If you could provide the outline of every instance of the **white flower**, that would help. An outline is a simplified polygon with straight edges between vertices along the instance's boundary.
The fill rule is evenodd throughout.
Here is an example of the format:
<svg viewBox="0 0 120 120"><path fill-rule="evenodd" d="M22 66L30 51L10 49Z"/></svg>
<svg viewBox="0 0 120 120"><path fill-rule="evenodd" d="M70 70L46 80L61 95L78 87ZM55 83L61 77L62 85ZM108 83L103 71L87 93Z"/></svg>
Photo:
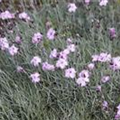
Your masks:
<svg viewBox="0 0 120 120"><path fill-rule="evenodd" d="M75 4L73 3L69 3L68 6L68 11L71 12L75 12L77 8Z"/></svg>

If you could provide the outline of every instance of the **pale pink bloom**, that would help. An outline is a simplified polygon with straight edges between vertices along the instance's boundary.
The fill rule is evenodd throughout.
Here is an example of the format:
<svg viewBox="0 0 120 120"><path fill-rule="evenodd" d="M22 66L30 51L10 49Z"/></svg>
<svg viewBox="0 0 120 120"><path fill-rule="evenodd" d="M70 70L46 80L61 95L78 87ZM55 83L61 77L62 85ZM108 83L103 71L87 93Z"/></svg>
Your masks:
<svg viewBox="0 0 120 120"><path fill-rule="evenodd" d="M100 0L99 5L102 6L106 6L108 2L108 0Z"/></svg>
<svg viewBox="0 0 120 120"><path fill-rule="evenodd" d="M30 18L26 12L23 12L19 14L19 18L24 20L29 21L30 19Z"/></svg>
<svg viewBox="0 0 120 120"><path fill-rule="evenodd" d="M34 56L30 62L30 63L36 67L40 65L39 64L41 63L41 58L38 56Z"/></svg>
<svg viewBox="0 0 120 120"><path fill-rule="evenodd" d="M98 92L101 92L101 87L102 86L98 85L97 84L96 89Z"/></svg>
<svg viewBox="0 0 120 120"><path fill-rule="evenodd" d="M50 54L49 57L52 58L57 58L58 52L57 54L57 49L53 49Z"/></svg>
<svg viewBox="0 0 120 120"><path fill-rule="evenodd" d="M116 36L116 32L115 28L111 28L110 27L109 32L111 38L115 38Z"/></svg>
<svg viewBox="0 0 120 120"><path fill-rule="evenodd" d="M81 87L86 86L86 85L89 81L89 79L87 78L79 77L76 81L77 84L81 86Z"/></svg>
<svg viewBox="0 0 120 120"><path fill-rule="evenodd" d="M98 61L101 62L107 62L111 61L111 54L105 53L100 53L99 58L98 56Z"/></svg>
<svg viewBox="0 0 120 120"><path fill-rule="evenodd" d="M55 66L51 64L50 64L47 62L43 62L42 65L42 69L45 71L54 71L55 70Z"/></svg>
<svg viewBox="0 0 120 120"><path fill-rule="evenodd" d="M67 60L68 56L68 54L71 52L67 49L65 49L59 53L59 57L60 59L64 59Z"/></svg>
<svg viewBox="0 0 120 120"><path fill-rule="evenodd" d="M40 74L38 72L34 72L36 73L31 74L30 77L31 78L33 83L36 83L40 81Z"/></svg>
<svg viewBox="0 0 120 120"><path fill-rule="evenodd" d="M19 72L25 72L24 68L20 66L17 66L17 72L21 73Z"/></svg>
<svg viewBox="0 0 120 120"><path fill-rule="evenodd" d="M98 61L99 55L92 55L92 62L94 62Z"/></svg>
<svg viewBox="0 0 120 120"><path fill-rule="evenodd" d="M1 50L5 50L9 48L9 44L7 39L5 38L0 38L0 46Z"/></svg>
<svg viewBox="0 0 120 120"><path fill-rule="evenodd" d="M18 49L19 48L15 47L14 43L12 46L8 48L8 50L11 56L13 56L17 54L18 53Z"/></svg>
<svg viewBox="0 0 120 120"><path fill-rule="evenodd" d="M93 63L89 63L91 64L87 64L89 65L87 66L89 70L93 70L95 66L95 64Z"/></svg>
<svg viewBox="0 0 120 120"><path fill-rule="evenodd" d="M110 68L114 70L120 70L120 56L116 57L113 57L110 64Z"/></svg>
<svg viewBox="0 0 120 120"><path fill-rule="evenodd" d="M85 4L88 5L89 5L90 1L91 0L85 0Z"/></svg>
<svg viewBox="0 0 120 120"><path fill-rule="evenodd" d="M68 64L67 60L63 59L59 59L56 63L56 67L59 68L64 69Z"/></svg>
<svg viewBox="0 0 120 120"><path fill-rule="evenodd" d="M102 106L103 110L107 109L108 107L108 102L107 101L103 101Z"/></svg>
<svg viewBox="0 0 120 120"><path fill-rule="evenodd" d="M78 7L74 4L76 3L69 3L68 6L68 11L71 12L75 12L77 8Z"/></svg>
<svg viewBox="0 0 120 120"><path fill-rule="evenodd" d="M87 70L83 70L79 73L79 77L85 78L89 78L90 74L91 73Z"/></svg>
<svg viewBox="0 0 120 120"><path fill-rule="evenodd" d="M47 32L47 38L50 40L54 40L56 32L55 31L53 28L50 28Z"/></svg>
<svg viewBox="0 0 120 120"><path fill-rule="evenodd" d="M104 84L105 83L109 81L110 80L110 76L103 76L101 80Z"/></svg>
<svg viewBox="0 0 120 120"><path fill-rule="evenodd" d="M20 37L21 36L16 36L15 41L16 43L20 44L22 41Z"/></svg>
<svg viewBox="0 0 120 120"><path fill-rule="evenodd" d="M65 77L69 78L73 78L71 79L75 78L75 76L76 72L74 68L69 68L65 70Z"/></svg>
<svg viewBox="0 0 120 120"><path fill-rule="evenodd" d="M42 34L38 32L39 33L35 33L32 38L32 43L34 44L38 44L40 41L41 43L41 41L43 37L43 35Z"/></svg>
<svg viewBox="0 0 120 120"><path fill-rule="evenodd" d="M82 86L86 86L87 82L89 82L89 78L90 74L88 70L83 70L79 73L79 77L76 82L77 82L78 85Z"/></svg>
<svg viewBox="0 0 120 120"><path fill-rule="evenodd" d="M15 18L15 15L14 14L9 12L10 11L5 10L7 11L0 13L0 17L2 20L11 19Z"/></svg>
<svg viewBox="0 0 120 120"><path fill-rule="evenodd" d="M75 52L76 46L73 44L71 44L67 46L67 49L71 52Z"/></svg>

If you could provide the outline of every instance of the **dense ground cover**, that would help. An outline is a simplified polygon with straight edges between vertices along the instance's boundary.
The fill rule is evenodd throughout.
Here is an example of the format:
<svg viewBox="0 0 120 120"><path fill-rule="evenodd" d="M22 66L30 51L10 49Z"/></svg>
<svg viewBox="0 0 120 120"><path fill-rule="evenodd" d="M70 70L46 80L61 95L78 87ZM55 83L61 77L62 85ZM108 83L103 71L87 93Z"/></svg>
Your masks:
<svg viewBox="0 0 120 120"><path fill-rule="evenodd" d="M0 120L112 120L120 118L120 73L120 34L120 6L119 1L109 0L107 3L107 0L98 1L92 0L87 2L83 1L47 0L37 0L33 1L21 0L2 0L0 3Z"/></svg>

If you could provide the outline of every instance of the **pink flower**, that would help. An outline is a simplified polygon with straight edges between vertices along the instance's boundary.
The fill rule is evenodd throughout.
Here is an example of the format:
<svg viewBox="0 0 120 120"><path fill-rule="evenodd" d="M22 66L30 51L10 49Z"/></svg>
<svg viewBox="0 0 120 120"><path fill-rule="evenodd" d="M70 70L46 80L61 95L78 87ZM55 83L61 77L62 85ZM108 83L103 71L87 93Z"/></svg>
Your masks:
<svg viewBox="0 0 120 120"><path fill-rule="evenodd" d="M90 1L91 0L85 0L85 4L88 5L89 5Z"/></svg>
<svg viewBox="0 0 120 120"><path fill-rule="evenodd" d="M98 61L99 55L92 55L92 62L94 62Z"/></svg>
<svg viewBox="0 0 120 120"><path fill-rule="evenodd" d="M10 11L5 10L7 11L0 13L0 17L2 20L11 19L15 18L15 15L14 14L9 12Z"/></svg>
<svg viewBox="0 0 120 120"><path fill-rule="evenodd" d="M86 86L87 82L89 82L89 79L87 78L79 77L76 81L77 84L81 86L81 87Z"/></svg>
<svg viewBox="0 0 120 120"><path fill-rule="evenodd" d="M101 62L107 62L111 61L111 54L105 53L100 53L99 58L98 56L98 61Z"/></svg>
<svg viewBox="0 0 120 120"><path fill-rule="evenodd" d="M101 87L102 86L98 85L97 84L96 89L98 92L101 92Z"/></svg>
<svg viewBox="0 0 120 120"><path fill-rule="evenodd" d="M30 77L31 78L33 83L36 83L40 81L40 74L38 72L34 72L36 73L31 74Z"/></svg>
<svg viewBox="0 0 120 120"><path fill-rule="evenodd" d="M107 109L108 107L108 102L107 101L103 101L102 106L103 110Z"/></svg>
<svg viewBox="0 0 120 120"><path fill-rule="evenodd" d="M71 52L67 49L65 49L59 53L59 57L60 59L64 59L67 60L68 56L68 54Z"/></svg>
<svg viewBox="0 0 120 120"><path fill-rule="evenodd" d="M71 52L75 52L75 48L76 48L74 44L71 44L67 46L67 49Z"/></svg>
<svg viewBox="0 0 120 120"><path fill-rule="evenodd" d="M56 32L55 31L53 28L50 28L47 33L47 37L49 40L53 40L55 37Z"/></svg>
<svg viewBox="0 0 120 120"><path fill-rule="evenodd" d="M115 38L116 37L116 33L115 28L111 28L110 27L109 32L111 38Z"/></svg>
<svg viewBox="0 0 120 120"><path fill-rule="evenodd" d="M75 12L77 8L75 4L76 3L69 3L68 6L68 11L71 12Z"/></svg>
<svg viewBox="0 0 120 120"><path fill-rule="evenodd" d="M17 72L22 73L20 72L25 72L24 68L20 66L17 66Z"/></svg>
<svg viewBox="0 0 120 120"><path fill-rule="evenodd" d="M42 34L38 32L37 34L36 32L32 38L32 43L34 44L38 44L40 41L41 43L41 41L43 37L43 35Z"/></svg>
<svg viewBox="0 0 120 120"><path fill-rule="evenodd" d="M11 47L10 46L8 50L10 54L10 55L14 56L15 55L18 53L18 49L19 48L15 47L14 43Z"/></svg>
<svg viewBox="0 0 120 120"><path fill-rule="evenodd" d="M54 71L55 70L55 66L51 64L47 63L49 62L46 62L42 63L42 69L45 71Z"/></svg>
<svg viewBox="0 0 120 120"><path fill-rule="evenodd" d="M65 72L65 77L69 78L73 78L71 79L75 78L75 76L76 72L74 68L68 68L70 69L66 69Z"/></svg>
<svg viewBox="0 0 120 120"><path fill-rule="evenodd" d="M83 70L79 73L79 77L76 81L77 84L83 87L84 85L85 87L88 81L89 83L89 77L90 75L88 70Z"/></svg>
<svg viewBox="0 0 120 120"><path fill-rule="evenodd" d="M53 49L50 54L49 57L52 58L57 58L58 52L57 54L57 49Z"/></svg>
<svg viewBox="0 0 120 120"><path fill-rule="evenodd" d="M93 63L89 63L91 64L87 64L89 65L87 66L89 70L93 70L95 66L95 64Z"/></svg>
<svg viewBox="0 0 120 120"><path fill-rule="evenodd" d="M109 81L110 80L110 76L103 76L101 80L104 84L105 83Z"/></svg>
<svg viewBox="0 0 120 120"><path fill-rule="evenodd" d="M9 44L7 39L5 38L0 38L0 46L1 50L5 50L9 48Z"/></svg>
<svg viewBox="0 0 120 120"><path fill-rule="evenodd" d="M29 21L30 19L30 18L26 12L23 12L19 14L19 18L24 20Z"/></svg>
<svg viewBox="0 0 120 120"><path fill-rule="evenodd" d="M67 60L63 59L59 59L56 63L56 67L59 68L64 69L68 64Z"/></svg>
<svg viewBox="0 0 120 120"><path fill-rule="evenodd" d="M38 56L34 56L31 61L30 63L36 67L40 65L38 64L41 63L41 58Z"/></svg>
<svg viewBox="0 0 120 120"><path fill-rule="evenodd" d="M22 41L20 37L21 36L16 36L15 41L16 43L20 44Z"/></svg>
<svg viewBox="0 0 120 120"><path fill-rule="evenodd" d="M113 57L110 64L110 68L114 70L120 70L120 56L116 57Z"/></svg>
<svg viewBox="0 0 120 120"><path fill-rule="evenodd" d="M83 70L79 73L79 77L85 78L89 78L90 74L91 73L87 70Z"/></svg>
<svg viewBox="0 0 120 120"><path fill-rule="evenodd" d="M99 5L102 6L106 6L108 2L108 0L100 0Z"/></svg>

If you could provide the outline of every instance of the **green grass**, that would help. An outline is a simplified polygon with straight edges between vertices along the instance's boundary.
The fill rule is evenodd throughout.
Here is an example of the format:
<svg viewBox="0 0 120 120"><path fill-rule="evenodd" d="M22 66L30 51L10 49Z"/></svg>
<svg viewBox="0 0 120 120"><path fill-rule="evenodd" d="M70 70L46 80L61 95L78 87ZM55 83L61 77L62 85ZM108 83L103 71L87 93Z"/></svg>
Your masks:
<svg viewBox="0 0 120 120"><path fill-rule="evenodd" d="M116 107L120 101L120 76L119 71L114 72L107 67L106 64L98 64L96 68L92 73L92 77L90 78L90 82L87 87L83 87L77 86L74 80L64 78L64 72L60 70L53 72L46 72L42 71L41 66L39 68L35 68L29 64L31 59L34 55L40 55L43 61L48 61L53 64L55 62L51 60L47 56L53 48L60 48L64 49L66 45L66 39L70 37L74 40L73 41L77 46L76 52L71 54L69 58L70 64L69 66L74 66L78 73L85 68L87 64L91 62L91 55L95 54L99 54L101 52L107 52L112 54L112 56L120 56L120 43L119 39L120 25L120 15L119 13L120 9L120 5L111 1L109 3L106 7L99 7L97 2L91 4L87 7L83 5L78 6L78 10L73 14L68 13L67 8L67 2L60 0L53 8L53 4L48 4L52 2L42 0L40 9L39 7L28 10L26 6L25 1L21 0L21 6L23 2L22 8L29 14L32 19L32 22L28 23L18 19L15 20L15 25L13 28L13 33L8 33L9 26L5 25L3 29L5 35L8 39L11 45L12 44L17 34L20 34L22 38L23 43L19 46L20 50L19 54L14 57L10 56L4 52L0 51L0 120L113 120L116 112ZM53 27L57 32L57 36L55 41L48 41L46 37L43 38L43 42L36 47L31 42L32 35L36 32L42 32L45 36L47 31L45 24L47 20L51 21ZM41 82L37 84L33 84L28 76L35 71L39 71L41 75ZM111 27L115 27L117 32L117 36L114 40L110 40L108 30ZM100 81L101 77L105 74L109 74L111 78L110 82L105 84L101 84ZM21 73L17 73L16 70L17 65L23 66L26 70L28 74ZM102 110L102 103L105 99L109 104L108 112ZM102 87L102 92L97 92L95 87L100 83ZM15 4L11 3L9 7L12 11L16 11ZM97 19L100 23L100 28L96 27L98 24ZM2 10L6 8L2 2Z"/></svg>

